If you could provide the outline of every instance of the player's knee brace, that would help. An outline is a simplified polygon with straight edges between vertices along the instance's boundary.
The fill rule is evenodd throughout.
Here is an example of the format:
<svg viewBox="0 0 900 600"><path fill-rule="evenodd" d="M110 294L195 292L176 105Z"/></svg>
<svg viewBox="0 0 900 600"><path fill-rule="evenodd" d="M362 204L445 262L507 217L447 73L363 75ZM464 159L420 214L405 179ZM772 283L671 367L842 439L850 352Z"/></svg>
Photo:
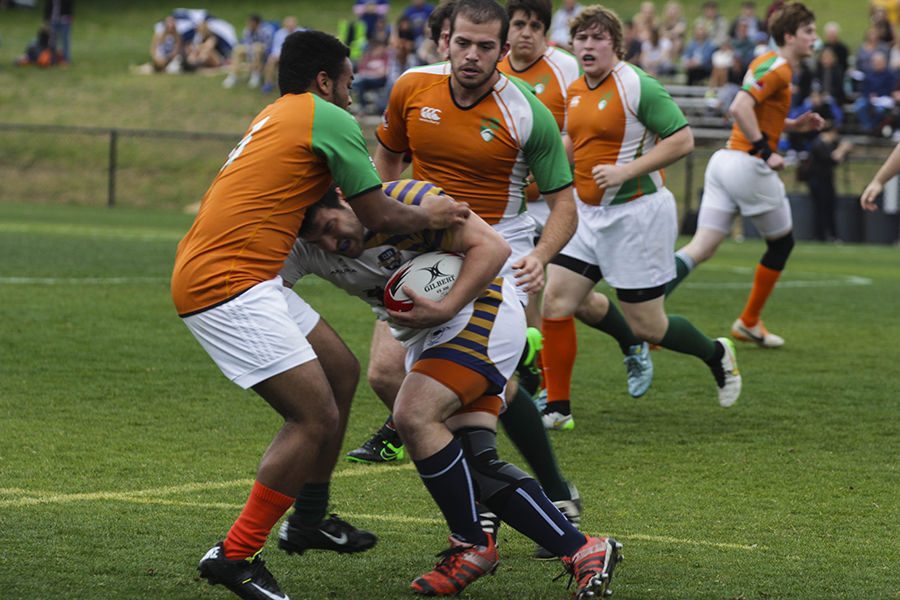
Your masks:
<svg viewBox="0 0 900 600"><path fill-rule="evenodd" d="M791 231L788 234L774 240L766 240L767 248L760 262L763 266L776 271L781 271L783 270L794 245L794 239Z"/></svg>
<svg viewBox="0 0 900 600"><path fill-rule="evenodd" d="M463 428L454 433L461 444L468 464L472 471L471 476L477 488L479 501L499 515L505 506L510 495L525 482L531 480L531 476L515 466L499 459L496 448L496 433L490 430L481 428Z"/></svg>

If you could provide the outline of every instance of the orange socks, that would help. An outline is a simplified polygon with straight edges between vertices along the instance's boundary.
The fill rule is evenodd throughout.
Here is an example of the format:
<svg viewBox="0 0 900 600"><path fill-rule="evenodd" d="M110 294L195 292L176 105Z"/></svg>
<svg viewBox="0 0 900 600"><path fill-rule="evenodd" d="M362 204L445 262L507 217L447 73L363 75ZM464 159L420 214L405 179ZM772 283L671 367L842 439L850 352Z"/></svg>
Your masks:
<svg viewBox="0 0 900 600"><path fill-rule="evenodd" d="M577 342L574 317L558 319L552 319L544 318L542 322L543 343L542 358L548 403L570 399L570 385L577 349Z"/></svg>
<svg viewBox="0 0 900 600"><path fill-rule="evenodd" d="M293 503L294 499L267 487L255 481L247 502L240 515L229 531L224 542L225 556L231 560L238 560L248 558L260 550L264 545L272 528Z"/></svg>
<svg viewBox="0 0 900 600"><path fill-rule="evenodd" d="M761 264L757 264L752 288L746 305L741 315L741 319L747 327L753 327L759 322L761 312L767 300L771 294L780 276L781 272L767 267Z"/></svg>

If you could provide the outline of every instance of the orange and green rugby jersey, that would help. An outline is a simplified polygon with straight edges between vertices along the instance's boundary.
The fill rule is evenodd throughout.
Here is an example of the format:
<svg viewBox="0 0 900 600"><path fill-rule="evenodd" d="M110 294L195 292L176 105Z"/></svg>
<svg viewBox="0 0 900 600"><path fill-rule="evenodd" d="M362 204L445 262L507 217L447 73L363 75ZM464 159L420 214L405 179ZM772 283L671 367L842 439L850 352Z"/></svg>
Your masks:
<svg viewBox="0 0 900 600"><path fill-rule="evenodd" d="M658 190L664 185L664 172L660 170L629 180L614 188L598 188L592 176L593 166L604 164L628 164L653 149L659 139L667 137L688 126L685 116L666 90L657 80L631 64L620 61L606 78L593 89L588 84L585 77L580 77L568 89L568 132L573 144L575 163L575 185L580 199L587 204L596 205L622 204Z"/></svg>
<svg viewBox="0 0 900 600"><path fill-rule="evenodd" d="M792 70L789 63L773 50L759 56L751 62L745 75L741 89L751 95L756 102L754 110L760 130L766 134L771 150L775 152L790 109L791 99L790 89L792 78ZM750 151L753 147L735 121L726 148L742 151Z"/></svg>
<svg viewBox="0 0 900 600"><path fill-rule="evenodd" d="M567 89L581 74L579 65L575 57L565 51L555 47L549 47L541 57L525 69L520 71L515 69L511 64L509 54L498 64L498 70L507 75L519 78L532 86L537 97L552 112L560 131L565 131L566 121L566 107Z"/></svg>
<svg viewBox="0 0 900 600"><path fill-rule="evenodd" d="M347 197L352 198L381 185L358 124L348 112L310 93L284 95L263 110L253 121L246 135L231 153L204 196L194 224L178 246L171 283L172 296L179 315L186 316L216 306L277 275L290 251L302 222L306 207L319 200L334 180Z"/></svg>
<svg viewBox="0 0 900 600"><path fill-rule="evenodd" d="M458 201L467 202L472 210L492 226L525 211L524 185L528 172L532 173L542 193L553 193L571 185L572 180L559 130L551 113L537 98L524 82L501 76L491 90L473 106L461 109L455 102L450 87L450 68L447 62L407 70L395 83L377 136L380 143L392 152L412 151L413 178L433 182Z"/></svg>

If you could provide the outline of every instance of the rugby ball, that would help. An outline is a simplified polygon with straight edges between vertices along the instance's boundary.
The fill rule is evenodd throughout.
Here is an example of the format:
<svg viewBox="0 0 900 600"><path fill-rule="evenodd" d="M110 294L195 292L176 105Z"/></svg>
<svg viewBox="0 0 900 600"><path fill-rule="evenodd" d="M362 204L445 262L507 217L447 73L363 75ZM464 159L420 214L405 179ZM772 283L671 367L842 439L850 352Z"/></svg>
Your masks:
<svg viewBox="0 0 900 600"><path fill-rule="evenodd" d="M404 285L418 295L434 301L439 301L445 297L453 285L460 271L463 259L459 254L441 251L433 251L416 256L405 263L390 277L384 291L384 306L391 310L403 312L413 309L413 303L403 290Z"/></svg>

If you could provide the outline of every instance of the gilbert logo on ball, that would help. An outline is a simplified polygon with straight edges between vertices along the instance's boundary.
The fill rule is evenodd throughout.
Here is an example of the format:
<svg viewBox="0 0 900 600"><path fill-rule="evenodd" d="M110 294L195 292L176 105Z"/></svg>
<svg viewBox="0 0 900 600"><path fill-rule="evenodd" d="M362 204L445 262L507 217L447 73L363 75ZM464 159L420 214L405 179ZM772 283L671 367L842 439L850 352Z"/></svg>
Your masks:
<svg viewBox="0 0 900 600"><path fill-rule="evenodd" d="M439 301L444 298L452 287L459 273L462 263L461 255L448 252L436 251L425 253L413 258L400 267L391 277L386 286L384 296L384 304L387 309L404 312L411 310L414 304L403 290L404 286L410 289L417 295L433 301Z"/></svg>

